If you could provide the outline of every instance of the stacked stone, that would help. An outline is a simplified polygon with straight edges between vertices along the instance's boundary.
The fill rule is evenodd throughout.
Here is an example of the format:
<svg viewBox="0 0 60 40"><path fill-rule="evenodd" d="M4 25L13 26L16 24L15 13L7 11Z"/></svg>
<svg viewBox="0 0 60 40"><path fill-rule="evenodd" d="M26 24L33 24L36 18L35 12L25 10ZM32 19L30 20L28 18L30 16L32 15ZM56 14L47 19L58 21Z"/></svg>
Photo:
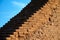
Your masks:
<svg viewBox="0 0 60 40"><path fill-rule="evenodd" d="M5 40L6 38L7 37L8 37L14 33L12 32L16 32L14 31L19 28L20 26L21 28L22 23L23 25L25 21L26 23L27 19L30 19L28 18L32 16L30 15L32 15L37 11L39 11L37 10L42 8L40 7L42 7L49 1L47 0L37 0L39 1L35 0L33 1L32 1L20 12L15 16L11 18L13 19L9 19L11 20L7 22L4 26L0 28L0 40ZM38 3L37 4L37 2L38 2Z"/></svg>
<svg viewBox="0 0 60 40"><path fill-rule="evenodd" d="M41 10L35 11L37 12L33 14L35 15L31 15L33 16L31 17L26 21L28 22L24 22L24 25L23 23L21 27L18 28L20 29L16 29L16 32L12 33L14 34L9 36L11 37L7 37L6 40L60 40L60 9L59 0L48 0L50 1L46 4L45 5L42 9L41 7Z"/></svg>

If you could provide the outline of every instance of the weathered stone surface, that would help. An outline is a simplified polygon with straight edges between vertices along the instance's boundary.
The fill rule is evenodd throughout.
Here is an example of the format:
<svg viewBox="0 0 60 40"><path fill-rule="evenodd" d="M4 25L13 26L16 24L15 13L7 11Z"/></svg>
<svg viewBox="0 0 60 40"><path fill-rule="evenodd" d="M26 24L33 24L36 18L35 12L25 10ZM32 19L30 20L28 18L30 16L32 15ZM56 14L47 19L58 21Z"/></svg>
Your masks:
<svg viewBox="0 0 60 40"><path fill-rule="evenodd" d="M34 15L32 15L32 17L31 17L27 20L27 22L25 22L24 24L23 23L21 27L19 27L19 29L16 29L16 32L13 33L13 35L9 37L6 38L11 38L11 40L12 40L12 39L14 40L60 40L60 4L59 4L59 0L50 0L47 2L47 4L45 4L45 6L43 8L41 8L41 10L38 11L36 11L36 13L34 13ZM13 39L13 37L17 38L17 39ZM18 36L15 36L15 35L18 35ZM17 34L14 34L17 33ZM9 39L6 39L9 40ZM11 37L12 37L12 38Z"/></svg>
<svg viewBox="0 0 60 40"><path fill-rule="evenodd" d="M6 40L60 40L60 0L50 0L46 3L48 4L45 4L42 8L37 11L35 12L37 13L33 13L35 14L28 18L30 19L27 19L27 22L23 22L25 23L21 25L23 26L19 26L19 29L16 29L15 33L14 31L12 35L9 36L11 37L6 37ZM39 0L37 0L37 1L38 1Z"/></svg>

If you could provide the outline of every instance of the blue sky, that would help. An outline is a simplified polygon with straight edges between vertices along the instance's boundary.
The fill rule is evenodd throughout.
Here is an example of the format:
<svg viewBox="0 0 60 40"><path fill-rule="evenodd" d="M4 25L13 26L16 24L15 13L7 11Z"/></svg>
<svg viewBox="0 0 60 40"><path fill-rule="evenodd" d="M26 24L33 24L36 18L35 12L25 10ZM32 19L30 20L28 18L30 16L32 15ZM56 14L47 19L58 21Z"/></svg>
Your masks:
<svg viewBox="0 0 60 40"><path fill-rule="evenodd" d="M31 0L0 0L0 27L1 27L6 23L13 17L21 11Z"/></svg>

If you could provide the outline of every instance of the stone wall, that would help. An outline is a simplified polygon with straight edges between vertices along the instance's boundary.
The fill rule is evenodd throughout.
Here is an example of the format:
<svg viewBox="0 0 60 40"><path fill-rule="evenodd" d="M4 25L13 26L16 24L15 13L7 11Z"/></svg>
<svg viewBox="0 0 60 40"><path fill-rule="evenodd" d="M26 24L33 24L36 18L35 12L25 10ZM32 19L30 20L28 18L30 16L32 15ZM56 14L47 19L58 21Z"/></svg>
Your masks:
<svg viewBox="0 0 60 40"><path fill-rule="evenodd" d="M50 0L46 3L48 4L44 4L46 5L42 7L40 11L40 8L37 12L36 10L36 13L33 13L35 14L28 18L30 19L27 19L27 22L24 22L24 25L23 23L21 27L20 25L18 30L17 28L15 33L14 31L12 35L9 36L11 37L7 37L6 40L60 40L60 7L59 0Z"/></svg>
<svg viewBox="0 0 60 40"><path fill-rule="evenodd" d="M18 29L21 25L22 27L22 23L23 25L25 21L26 22L28 18L29 20L29 16L30 18L34 13L40 9L42 9L40 8L44 6L44 4L45 4L49 1L47 0L40 0L38 1L34 0L36 1L32 1L24 8L22 9L24 10L20 10L22 11L18 13L20 14L18 14L11 19L9 20L11 21L7 21L9 22L5 24L0 30L0 40L6 40L6 37L8 37L13 34L14 31L15 33L16 29Z"/></svg>

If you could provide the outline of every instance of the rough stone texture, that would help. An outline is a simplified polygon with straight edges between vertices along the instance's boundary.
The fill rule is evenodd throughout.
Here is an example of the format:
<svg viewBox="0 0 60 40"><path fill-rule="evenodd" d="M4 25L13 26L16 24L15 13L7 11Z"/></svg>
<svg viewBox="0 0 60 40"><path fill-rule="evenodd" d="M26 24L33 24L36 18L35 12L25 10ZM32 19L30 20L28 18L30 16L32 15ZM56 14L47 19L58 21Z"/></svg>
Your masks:
<svg viewBox="0 0 60 40"><path fill-rule="evenodd" d="M48 1L49 0L37 0L39 1L35 0L33 1L31 1L27 6L23 8L21 12L20 12L16 15L9 20L11 21L9 21L4 25L2 25L4 26L0 28L0 40L6 40L6 37L8 37L13 34L14 31L15 33L16 29L20 29L18 28L22 26L22 23L23 25L25 21L26 23L28 18L29 20L29 16L30 18L35 12L36 14L36 11L40 10L42 6L43 7ZM37 4L37 2L38 2L38 3Z"/></svg>
<svg viewBox="0 0 60 40"><path fill-rule="evenodd" d="M21 12L22 14L18 14L19 15L14 17L14 19L11 19L12 21L9 22L5 25L5 27L2 28L2 29L0 29L0 40L3 40L3 39L1 39L3 37L3 38L6 38L6 40L60 40L60 0L50 0L43 7L41 7L41 9L38 8L38 6L40 7L39 5L42 5L41 3L39 4L38 5L36 4L36 5L33 5L33 2L36 3L36 1L35 2L32 0L32 3L31 4L29 4L29 6L26 7L25 9L23 9L25 11ZM33 11L36 10L38 8L39 10L34 13L33 14L31 17L29 17L29 19L28 18L26 22L24 22L24 24L22 24L22 26L19 26L20 23L20 21L24 21L24 19L26 19L26 17L28 17L28 15L26 15L29 12L29 14L32 13L31 11ZM15 31L13 32L13 34L9 34L12 30L14 30L14 28L15 28ZM14 26L16 26L16 27L19 26L19 28L17 29ZM25 9L28 9L28 10L25 10ZM9 37L7 35L10 35ZM38 0L37 2L39 2ZM29 7L29 10L28 7ZM20 18L17 18L20 17ZM24 14L24 13L26 13ZM23 15L25 15L23 16ZM21 18L21 17L23 17ZM8 23L10 23L8 24ZM42 1L42 0L41 1ZM42 2L43 3L43 2ZM37 5L37 6L36 6ZM35 6L35 7L34 6ZM33 7L34 7L34 8ZM31 8L31 9L30 8ZM28 11L28 12L27 11ZM30 12L29 11L30 11ZM21 22L22 23L22 22ZM7 26L8 26L8 27ZM10 29L9 29L10 28ZM5 39L4 40L5 40Z"/></svg>
<svg viewBox="0 0 60 40"><path fill-rule="evenodd" d="M28 22L23 22L25 23L21 25L23 26L19 27L20 28L15 30L17 31L13 33L14 34L9 36L11 37L7 37L6 40L60 40L60 3L59 5L60 0L48 0L50 1L46 3L48 4L44 4L46 5L42 8L41 9L41 10L35 12L37 13L33 13L35 14L31 16L33 17L31 17L26 21Z"/></svg>

